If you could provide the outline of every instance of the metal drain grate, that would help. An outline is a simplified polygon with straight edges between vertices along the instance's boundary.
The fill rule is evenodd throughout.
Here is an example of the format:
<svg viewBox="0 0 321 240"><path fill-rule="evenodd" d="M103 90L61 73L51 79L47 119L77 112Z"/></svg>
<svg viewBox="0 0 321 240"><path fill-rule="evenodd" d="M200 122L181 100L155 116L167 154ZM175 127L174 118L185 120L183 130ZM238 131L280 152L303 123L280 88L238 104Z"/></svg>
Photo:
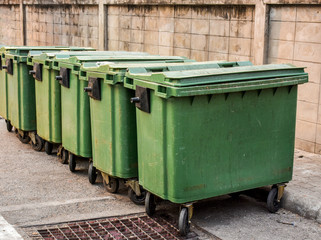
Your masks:
<svg viewBox="0 0 321 240"><path fill-rule="evenodd" d="M52 226L47 226L32 232L30 235L33 239L43 239L50 240L63 239L76 240L102 239L128 239L132 240L137 239L166 239L170 240L187 239L196 239L197 235L193 232L190 233L187 238L183 238L179 234L176 224L169 219L165 219L161 217L157 217L151 218L145 215L136 215L134 216L128 216L108 218L88 221L74 222Z"/></svg>

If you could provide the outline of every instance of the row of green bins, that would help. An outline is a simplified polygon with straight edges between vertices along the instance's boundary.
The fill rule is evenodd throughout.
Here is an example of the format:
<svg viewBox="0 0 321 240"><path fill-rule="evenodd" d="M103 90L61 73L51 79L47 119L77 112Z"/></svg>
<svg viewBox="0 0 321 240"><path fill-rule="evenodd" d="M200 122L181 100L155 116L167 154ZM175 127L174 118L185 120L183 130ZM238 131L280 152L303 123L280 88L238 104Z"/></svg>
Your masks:
<svg viewBox="0 0 321 240"><path fill-rule="evenodd" d="M60 75L56 77L61 86L61 125L63 156L67 156L69 164L70 171L74 172L76 167L76 162L77 158L91 159L92 155L91 128L89 98L84 89L87 85L85 79L86 75L83 76L79 73L86 74L85 71L80 71L85 64L88 66L97 66L97 62L106 61L120 62L141 61L184 61L188 59L181 57L169 57L129 54L131 55L97 56L76 56L68 58L56 58L53 63L53 69L59 70ZM111 183L107 180L107 185L108 187Z"/></svg>
<svg viewBox="0 0 321 240"><path fill-rule="evenodd" d="M54 146L58 144L58 155L63 163L68 163L68 156L61 146L62 141L61 122L61 88L59 82L55 80L59 73L59 68L54 67L54 63L58 64L58 59L68 59L73 56L98 56L131 55L149 55L146 53L134 53L122 51L66 51L60 52L46 52L34 57L35 52L30 52L28 59L28 64L33 66L33 71L31 71L35 79L36 108L37 133L45 142L45 151L47 154L51 154Z"/></svg>
<svg viewBox="0 0 321 240"><path fill-rule="evenodd" d="M107 182L106 187L109 192L117 192L119 184L119 179L125 180L128 187L128 194L131 200L137 204L143 204L145 200L145 191L139 186L138 177L136 118L135 107L131 104L129 100L134 97L134 91L123 87L123 81L128 68L135 68L139 71L168 71L173 69L177 70L194 69L202 69L243 64L250 64L250 62L235 63L219 62L197 62L188 60L181 63L170 63L160 62L154 63L120 62L116 63L112 62L105 62L96 67L85 67L81 70L88 73L80 75L86 76L89 86L85 88L90 98L91 129L92 139L92 156L93 160L90 164L88 174L90 183L95 183L97 169L101 172L103 179Z"/></svg>
<svg viewBox="0 0 321 240"><path fill-rule="evenodd" d="M7 114L6 118L7 122L7 129L11 131L13 125L16 129L18 138L24 143L27 143L31 140L33 148L38 151L42 150L43 141L36 133L36 115L34 82L29 72L33 68L27 64L27 59L30 51L36 51L36 56L42 51L55 51L62 50L66 51L70 50L74 51L87 50L95 50L91 48L63 47L1 47L2 69L6 69L6 72L1 74L2 77L0 81L6 81L6 96L2 98L6 98L5 111Z"/></svg>
<svg viewBox="0 0 321 240"><path fill-rule="evenodd" d="M134 100L136 108L139 184L149 192L146 194L145 207L147 214L152 215L156 208L155 198L165 199L181 205L179 217L179 232L184 235L188 232L193 207L192 203L199 200L265 186L273 185L267 199L268 211L277 212L285 184L292 179L297 96L297 85L308 81L308 77L303 68L287 64L274 65L252 66L199 70L175 71L152 73L129 69L126 75L124 86L136 91Z"/></svg>

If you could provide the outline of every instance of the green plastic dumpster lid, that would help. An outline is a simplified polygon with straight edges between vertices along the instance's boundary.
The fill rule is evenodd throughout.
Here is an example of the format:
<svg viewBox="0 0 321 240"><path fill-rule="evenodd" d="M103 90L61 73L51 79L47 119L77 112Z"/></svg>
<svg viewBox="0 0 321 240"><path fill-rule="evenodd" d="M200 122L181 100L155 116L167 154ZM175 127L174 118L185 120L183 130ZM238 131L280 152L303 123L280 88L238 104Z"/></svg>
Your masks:
<svg viewBox="0 0 321 240"><path fill-rule="evenodd" d="M42 50L44 51L39 50L35 50L29 51L27 58L27 61L28 65L33 65L33 59L37 57L39 57L43 54L49 54L47 55L51 54L53 55L59 53L63 54L63 52L62 51L58 51L57 53L57 49L53 50ZM70 51L64 51L67 53ZM92 51L87 51L90 52ZM75 53L74 51L73 53Z"/></svg>
<svg viewBox="0 0 321 240"><path fill-rule="evenodd" d="M27 56L29 52L34 50L37 51L51 51L49 50L56 51L95 51L95 49L94 48L82 47L77 47L57 46L8 46L10 47L5 46L0 49L1 54L2 53L8 53L20 56Z"/></svg>
<svg viewBox="0 0 321 240"><path fill-rule="evenodd" d="M138 85L156 90L156 95L166 98L173 96L185 96L209 94L237 91L244 91L252 89L256 89L267 88L300 84L308 81L308 74L304 72L304 68L300 67L296 67L290 64L269 64L271 65L253 66L246 66L230 68L219 68L196 70L171 71L159 73L148 72L146 73L134 73L129 70L126 74L125 82L124 86L133 89Z"/></svg>
<svg viewBox="0 0 321 240"><path fill-rule="evenodd" d="M58 55L62 57L61 58L73 56L92 56L117 55L125 55L123 54L130 55L149 55L148 53L142 52L135 52L117 51L74 51L68 51L60 52L62 51L47 52L47 51L42 54L42 58L54 57Z"/></svg>
<svg viewBox="0 0 321 240"><path fill-rule="evenodd" d="M191 61L187 62L175 63L169 63L165 61L161 62L154 62L148 61L150 62L97 62L96 64L90 63L85 63L80 70L88 73L82 73L79 75L90 77L94 77L104 79L106 83L114 84L118 82L123 82L123 78L128 68L133 72L137 73L156 72L173 71L182 70L201 69L214 68L252 65L252 62L235 62L219 61L199 62Z"/></svg>
<svg viewBox="0 0 321 240"><path fill-rule="evenodd" d="M133 73L139 73L158 72L175 71L196 70L202 69L217 68L226 68L244 66L252 66L253 64L249 61L230 62L224 61L207 61L205 62L191 62L174 64L170 64L159 66L159 67L154 65L144 66L130 66L128 67L130 72Z"/></svg>
<svg viewBox="0 0 321 240"><path fill-rule="evenodd" d="M116 51L63 51L65 52L59 51L55 51L51 52L45 51L47 52L39 52L42 54L38 55L34 54L34 56L29 56L34 52L36 53L40 51L32 51L31 53L30 51L28 58L28 62L32 62L32 61L40 63L42 63L45 61L51 60L54 58L61 59L65 58L67 59L71 57L72 56L103 56L108 55L106 56L113 55L122 55L126 54L133 55L148 55L148 53L142 52L136 52Z"/></svg>
<svg viewBox="0 0 321 240"><path fill-rule="evenodd" d="M158 72L186 70L201 69L213 68L243 66L252 65L252 63L247 61L245 62L238 62L216 61L198 62L194 61L180 62L166 62L166 60L161 62L148 61L140 62L110 62L84 63L82 69L82 70L87 71L95 72L108 73L117 71L125 69L129 69L131 73L137 73Z"/></svg>
<svg viewBox="0 0 321 240"><path fill-rule="evenodd" d="M73 68L76 72L75 68L82 67L82 65L86 62L91 62L95 63L103 61L122 62L138 62L159 61L174 62L178 62L193 61L186 58L185 57L169 56L145 55L147 56L137 55L112 55L108 56L75 56L68 58L60 58L56 56L55 60L54 61L54 66L57 68L62 67L69 68Z"/></svg>
<svg viewBox="0 0 321 240"><path fill-rule="evenodd" d="M176 60L180 61L184 60L188 60L188 59L184 57L172 56L168 56L148 55L144 56L140 55L126 55L128 54L123 55L119 54L121 55L107 56L75 56L71 57L68 59L65 58L61 59L57 59L57 61L75 64L83 62L90 62L92 61L97 62L110 60L111 61L119 61L117 62L124 61L140 61L159 60L165 60L172 61L170 60L176 61Z"/></svg>
<svg viewBox="0 0 321 240"><path fill-rule="evenodd" d="M29 50L27 51L36 50L62 50L79 51L95 51L95 49L94 48L86 47L82 47L64 46L4 46L0 49L11 50Z"/></svg>
<svg viewBox="0 0 321 240"><path fill-rule="evenodd" d="M152 82L156 83L160 83L165 85L179 87L188 86L192 86L204 84L211 84L227 82L244 81L270 78L274 78L287 76L292 76L307 75L302 67L296 67L290 64L268 64L270 65L254 66L247 66L235 68L215 68L211 69L195 70L189 70L171 71L159 73L133 73L129 71L127 75L128 78L138 79Z"/></svg>

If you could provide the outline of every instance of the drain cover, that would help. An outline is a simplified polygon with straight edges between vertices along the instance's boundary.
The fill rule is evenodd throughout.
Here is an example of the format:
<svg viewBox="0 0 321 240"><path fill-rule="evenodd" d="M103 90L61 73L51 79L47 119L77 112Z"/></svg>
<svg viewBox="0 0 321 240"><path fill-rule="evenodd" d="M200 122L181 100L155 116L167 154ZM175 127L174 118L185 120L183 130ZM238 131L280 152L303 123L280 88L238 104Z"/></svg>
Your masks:
<svg viewBox="0 0 321 240"><path fill-rule="evenodd" d="M72 222L56 225L47 225L43 227L40 227L28 232L28 235L34 239L44 239L48 240L63 239L89 239L131 239L129 240L139 239L197 239L197 234L193 232L189 233L188 237L184 238L180 236L175 222L171 218L158 216L151 218L145 215L132 215L130 216L115 217L93 220L76 222Z"/></svg>

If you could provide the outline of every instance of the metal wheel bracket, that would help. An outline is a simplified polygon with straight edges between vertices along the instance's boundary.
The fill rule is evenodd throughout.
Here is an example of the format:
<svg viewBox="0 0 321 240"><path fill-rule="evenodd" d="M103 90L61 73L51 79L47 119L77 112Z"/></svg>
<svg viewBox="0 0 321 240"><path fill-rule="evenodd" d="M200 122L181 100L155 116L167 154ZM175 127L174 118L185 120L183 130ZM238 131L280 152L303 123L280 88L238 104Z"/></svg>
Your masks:
<svg viewBox="0 0 321 240"><path fill-rule="evenodd" d="M127 181L126 182L126 186L127 186L133 189L133 190L137 196L141 196L141 192L139 182L136 180L129 180Z"/></svg>
<svg viewBox="0 0 321 240"><path fill-rule="evenodd" d="M277 185L278 191L277 201L280 202L281 198L282 198L284 193L284 189L286 186L286 184L279 184Z"/></svg>
<svg viewBox="0 0 321 240"><path fill-rule="evenodd" d="M62 155L63 148L62 145L59 145L58 149L57 150L57 157L61 157Z"/></svg>
<svg viewBox="0 0 321 240"><path fill-rule="evenodd" d="M36 133L34 132L28 132L28 136L29 136L33 144L36 144Z"/></svg>
<svg viewBox="0 0 321 240"><path fill-rule="evenodd" d="M193 215L193 203L185 203L187 204L182 204L182 206L188 209L188 220L190 224L190 221Z"/></svg>
<svg viewBox="0 0 321 240"><path fill-rule="evenodd" d="M110 177L106 174L102 172L101 173L101 174L103 178L104 179L106 184L108 185L110 181L109 178Z"/></svg>
<svg viewBox="0 0 321 240"><path fill-rule="evenodd" d="M17 129L18 133L20 136L24 136L24 131L23 131L19 129Z"/></svg>

